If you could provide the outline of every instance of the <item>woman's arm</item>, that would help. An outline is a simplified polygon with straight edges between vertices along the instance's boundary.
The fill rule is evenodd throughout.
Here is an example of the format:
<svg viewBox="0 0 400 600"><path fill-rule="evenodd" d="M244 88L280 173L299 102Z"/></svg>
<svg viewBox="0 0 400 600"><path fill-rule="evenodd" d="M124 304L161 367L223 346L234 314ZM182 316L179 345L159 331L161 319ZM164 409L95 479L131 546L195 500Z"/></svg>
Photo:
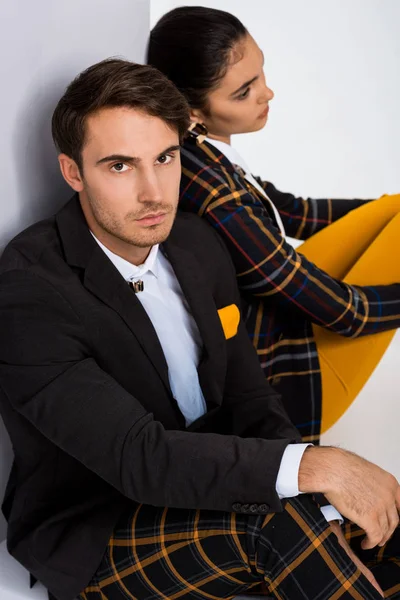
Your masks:
<svg viewBox="0 0 400 600"><path fill-rule="evenodd" d="M279 212L287 234L291 237L297 239L306 240L314 234L342 217L352 210L353 210L372 200L352 199L316 199L296 197L292 194L279 191L273 184L256 177L256 179L273 203Z"/></svg>
<svg viewBox="0 0 400 600"><path fill-rule="evenodd" d="M363 287L344 283L331 277L287 244L271 220L263 203L235 178L230 173L226 173L223 165L203 163L193 156L193 162L184 154L180 204L181 209L197 213L208 221L224 239L234 263L241 292L252 296L266 298L271 305L275 303L281 307L286 304L290 310L296 310L306 318L317 324L346 337L355 337L400 327L400 285L396 283L385 286Z"/></svg>

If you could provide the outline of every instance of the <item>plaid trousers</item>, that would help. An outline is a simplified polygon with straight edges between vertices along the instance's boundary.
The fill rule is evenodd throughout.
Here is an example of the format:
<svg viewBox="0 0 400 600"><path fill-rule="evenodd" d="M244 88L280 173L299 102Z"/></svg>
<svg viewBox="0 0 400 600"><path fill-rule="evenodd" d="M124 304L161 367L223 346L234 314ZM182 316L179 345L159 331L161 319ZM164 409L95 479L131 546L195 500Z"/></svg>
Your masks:
<svg viewBox="0 0 400 600"><path fill-rule="evenodd" d="M121 517L114 531L100 565L92 580L80 595L80 600L148 600L189 598L215 600L229 598L254 590L263 581L265 593L280 600L314 600L341 599L374 600L381 597L343 550L311 496L302 495L286 502L283 512L266 515L250 515L213 511L158 508L146 505L137 505ZM400 599L400 527L386 546L359 554L369 565L385 593L385 598ZM345 527L346 536L357 546L362 540L363 532L348 522Z"/></svg>

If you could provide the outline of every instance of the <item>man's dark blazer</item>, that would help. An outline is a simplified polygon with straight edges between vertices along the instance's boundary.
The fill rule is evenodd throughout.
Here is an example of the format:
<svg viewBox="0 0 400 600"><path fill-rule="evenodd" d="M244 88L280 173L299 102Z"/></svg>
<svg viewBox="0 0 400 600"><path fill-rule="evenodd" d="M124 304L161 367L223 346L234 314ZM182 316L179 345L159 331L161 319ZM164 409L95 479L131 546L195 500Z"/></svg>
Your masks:
<svg viewBox="0 0 400 600"><path fill-rule="evenodd" d="M236 335L226 339L217 310L239 302L234 270L222 242L211 228L194 215L178 214L169 239L161 246L173 267L200 332L204 346L198 372L209 412L187 430L169 385L167 365L157 335L138 298L93 239L76 196L53 218L34 225L15 238L6 248L0 264L0 408L14 448L15 459L3 506L8 522L8 550L60 600L71 600L85 587L96 570L120 514L136 503L191 509L211 509L259 514L283 510L274 486L284 447L299 436L281 406L280 399L266 383L254 350L241 322Z"/></svg>

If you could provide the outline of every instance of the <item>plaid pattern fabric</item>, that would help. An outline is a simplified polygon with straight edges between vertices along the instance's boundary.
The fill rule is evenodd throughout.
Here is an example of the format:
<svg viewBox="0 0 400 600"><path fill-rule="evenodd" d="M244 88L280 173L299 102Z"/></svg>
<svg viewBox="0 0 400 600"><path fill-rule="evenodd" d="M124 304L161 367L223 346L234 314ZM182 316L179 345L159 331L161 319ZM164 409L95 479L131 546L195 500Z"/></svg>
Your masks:
<svg viewBox="0 0 400 600"><path fill-rule="evenodd" d="M214 600L232 597L255 589L264 581L267 594L280 600L293 599L321 600L336 599L374 600L381 597L356 567L343 550L316 505L308 495L288 500L283 512L260 516L220 512L159 508L137 504L130 512L123 515L115 529L101 563L93 579L80 596L80 600L118 600L127 599L146 600L190 598ZM390 599L400 598L398 551L397 559L383 563L382 557L377 560L390 568L382 574L380 585L390 591ZM398 550L400 539L398 535L396 541Z"/></svg>
<svg viewBox="0 0 400 600"><path fill-rule="evenodd" d="M321 384L319 360L312 329L312 322L347 337L355 337L400 327L400 297L398 286L357 287L333 279L286 243L277 227L268 202L234 167L222 153L211 145L188 137L181 151L182 173L180 196L180 209L198 214L207 220L223 238L233 259L244 304L244 316L247 328L267 379L280 394L290 417L306 441L318 441L321 417ZM257 179L279 211L287 234L292 237L306 239L367 201L359 200L303 199L277 190L273 184Z"/></svg>
<svg viewBox="0 0 400 600"><path fill-rule="evenodd" d="M400 597L400 525L397 529L392 537L384 547L365 551L361 549L361 542L365 536L365 532L353 523L346 521L344 527L345 536L348 542L357 555L361 558L364 564L370 568L378 582L386 582L384 589L386 598L396 598Z"/></svg>

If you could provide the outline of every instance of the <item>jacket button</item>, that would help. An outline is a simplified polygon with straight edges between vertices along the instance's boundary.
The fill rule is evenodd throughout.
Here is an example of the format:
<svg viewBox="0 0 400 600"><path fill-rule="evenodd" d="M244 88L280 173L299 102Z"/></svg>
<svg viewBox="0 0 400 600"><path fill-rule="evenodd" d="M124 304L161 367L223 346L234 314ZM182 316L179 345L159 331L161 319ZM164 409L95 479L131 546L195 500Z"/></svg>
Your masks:
<svg viewBox="0 0 400 600"><path fill-rule="evenodd" d="M242 508L242 505L239 503L234 503L232 506L232 510L235 512L240 512Z"/></svg>
<svg viewBox="0 0 400 600"><path fill-rule="evenodd" d="M263 514L268 513L270 508L268 504L262 504L260 505L259 506L259 512Z"/></svg>

